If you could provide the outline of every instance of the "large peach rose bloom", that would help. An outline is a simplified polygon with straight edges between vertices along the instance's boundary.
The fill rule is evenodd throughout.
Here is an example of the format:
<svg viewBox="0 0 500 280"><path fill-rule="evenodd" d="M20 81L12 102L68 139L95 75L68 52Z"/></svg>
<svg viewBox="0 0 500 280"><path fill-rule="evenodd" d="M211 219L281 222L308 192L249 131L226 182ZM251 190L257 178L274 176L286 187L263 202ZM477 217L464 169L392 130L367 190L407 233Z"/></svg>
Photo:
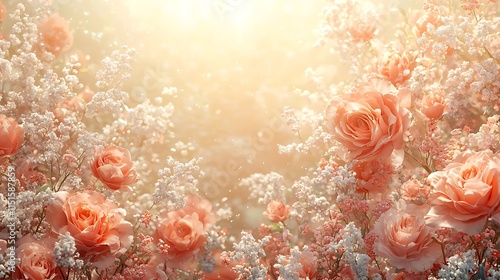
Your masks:
<svg viewBox="0 0 500 280"><path fill-rule="evenodd" d="M20 263L17 265L17 269L14 274L16 279L23 279L42 280L49 279L56 280L63 279L56 264L55 258L53 254L55 239L53 238L47 237L41 240L35 240L31 235L26 235L17 241L18 245L16 249L16 257L20 259Z"/></svg>
<svg viewBox="0 0 500 280"><path fill-rule="evenodd" d="M157 242L161 240L168 246L168 252L164 257L172 263L181 264L189 260L196 255L202 250L206 240L204 225L197 213L186 214L181 211L172 211L167 214L166 218L160 221L153 236Z"/></svg>
<svg viewBox="0 0 500 280"><path fill-rule="evenodd" d="M4 115L0 114L0 157L12 155L16 153L20 148L24 140L24 130L13 118L7 117Z"/></svg>
<svg viewBox="0 0 500 280"><path fill-rule="evenodd" d="M405 269L411 273L424 271L432 267L434 263L441 257L441 250L440 245L434 242L432 238L433 236L431 230L425 225L424 214L416 205L409 205L402 209L393 208L382 214L375 224L373 231L379 237L374 245L374 251L377 255L388 258L390 264L399 269Z"/></svg>
<svg viewBox="0 0 500 280"><path fill-rule="evenodd" d="M126 149L111 145L105 148L101 147L98 147L91 167L93 175L102 182L111 190L118 190L136 182L137 180L137 175L133 167L133 163L129 151Z"/></svg>
<svg viewBox="0 0 500 280"><path fill-rule="evenodd" d="M489 217L497 218L500 222L500 196L499 187L500 165L500 157L489 150L478 152L465 152L456 157L453 162L446 166L444 170L432 173L428 178L429 183L433 188L429 200L432 206L426 217L427 223L431 226L452 228L470 235L478 234L486 224Z"/></svg>
<svg viewBox="0 0 500 280"><path fill-rule="evenodd" d="M350 160L355 159L364 161L383 160L390 158L392 154L401 164L404 152L404 133L409 125L410 119L410 111L401 104L401 100L398 96L402 96L409 92L405 89L397 90L386 82L379 82L379 84L365 86L361 86L352 93L346 94L340 97L336 97L328 108L326 114L327 125L329 132L333 134L334 138L342 144L349 152L348 156Z"/></svg>
<svg viewBox="0 0 500 280"><path fill-rule="evenodd" d="M47 220L52 227L53 231L59 234L64 234L68 232L73 236L77 250L83 258L88 258L96 267L106 267L113 264L114 260L125 252L129 247L133 240L133 229L131 223L127 222L124 218L126 214L125 210L118 207L101 193L94 191L89 190L82 192L69 193L64 191L57 192L54 201L47 208Z"/></svg>

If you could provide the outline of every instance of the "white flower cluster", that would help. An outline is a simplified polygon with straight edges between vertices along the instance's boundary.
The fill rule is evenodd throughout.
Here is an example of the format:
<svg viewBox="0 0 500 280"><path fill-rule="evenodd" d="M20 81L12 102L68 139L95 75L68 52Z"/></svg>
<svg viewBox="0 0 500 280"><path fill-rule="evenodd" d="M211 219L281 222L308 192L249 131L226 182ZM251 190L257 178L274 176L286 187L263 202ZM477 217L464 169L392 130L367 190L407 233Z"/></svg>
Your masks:
<svg viewBox="0 0 500 280"><path fill-rule="evenodd" d="M350 196L354 195L356 187L356 181L355 172L351 171L354 164L354 161L343 166L339 166L338 170L332 178L331 182L335 185L337 192L337 202L342 201L346 196Z"/></svg>
<svg viewBox="0 0 500 280"><path fill-rule="evenodd" d="M122 114L122 116L103 128L103 134L107 137L106 142L111 142L119 146L125 146L132 145L138 147L148 146L156 143L160 143L174 137L173 132L169 130L174 126L171 120L174 111L174 107L171 103L165 106L154 106L147 100L133 108L126 108ZM115 136L120 134L120 138Z"/></svg>
<svg viewBox="0 0 500 280"><path fill-rule="evenodd" d="M293 247L295 248L290 249L290 256L288 257L281 255L277 256L278 263L274 265L274 269L275 268L279 269L279 275L278 280L299 280L300 278L298 272L302 267L301 263L299 261L299 257L301 253L298 247Z"/></svg>
<svg viewBox="0 0 500 280"><path fill-rule="evenodd" d="M443 265L441 269L438 273L439 279L443 279L469 280L469 273L473 272L477 269L476 262L474 258L475 250L470 250L458 256L458 254L448 258L448 265Z"/></svg>
<svg viewBox="0 0 500 280"><path fill-rule="evenodd" d="M243 264L237 264L234 268L243 279L256 280L266 280L268 268L260 262L266 255L263 247L269 242L271 237L267 236L260 240L257 240L249 233L242 231L242 236L240 242L233 244L234 250L230 252L231 261L237 263L241 260L245 260Z"/></svg>
<svg viewBox="0 0 500 280"><path fill-rule="evenodd" d="M469 142L469 147L475 150L481 151L490 149L496 152L500 147L500 127L499 125L500 115L495 115L488 118L487 123L482 125L477 133L473 133L469 134L467 138Z"/></svg>
<svg viewBox="0 0 500 280"><path fill-rule="evenodd" d="M23 127L26 135L30 135L28 139L30 150L23 150L31 156L28 159L34 163L38 164L38 163L50 165L58 156L63 144L63 140L69 140L67 139L61 139L56 134L55 123L55 117L52 112L46 111L43 115L35 112L24 118L23 123Z"/></svg>
<svg viewBox="0 0 500 280"><path fill-rule="evenodd" d="M325 130L323 125L324 117L323 113L318 114L310 110L303 109L298 115L297 118L298 124L291 123L293 132L298 134L297 127L312 129L311 135L300 143L293 143L286 145L278 145L279 151L282 154L289 154L296 151L302 154L307 154L324 153L331 144L332 140L332 135ZM291 117L287 115L287 122L292 122Z"/></svg>
<svg viewBox="0 0 500 280"><path fill-rule="evenodd" d="M25 191L17 193L15 203L16 214L15 217L10 217L10 219L14 218L16 221L16 228L18 232L18 237L20 237L36 227L40 227L38 233L43 234L40 229L47 228L47 221L40 222L41 215L37 218L33 213L42 214L42 210L53 201L53 192L49 189L37 192L29 191ZM0 215L0 227L5 227L9 222L9 217L5 215ZM3 195L0 194L0 207L3 203L5 207L1 209L6 209L7 205Z"/></svg>
<svg viewBox="0 0 500 280"><path fill-rule="evenodd" d="M293 132L297 135L298 135L301 128L301 126L297 117L295 113L295 109L291 108L287 106L288 107L285 107L283 112L282 115L285 119L286 117L286 125L290 127L291 127L292 131Z"/></svg>
<svg viewBox="0 0 500 280"><path fill-rule="evenodd" d="M343 257L349 264L351 269L355 275L355 279L368 279L369 272L368 267L371 261L369 256L365 254L357 253L365 247L365 245L361 231L355 226L353 222L351 222L345 226L345 228L340 232L342 239L337 243L333 243L333 242L329 244L329 251L336 251L340 249L344 250Z"/></svg>
<svg viewBox="0 0 500 280"><path fill-rule="evenodd" d="M192 159L186 163L182 163L169 156L167 159L167 167L158 172L160 179L156 182L153 197L154 204L163 203L166 207L166 211L180 208L184 206L184 195L190 193L196 193L198 190L197 186L199 178L204 176L204 174L199 167L200 159Z"/></svg>
<svg viewBox="0 0 500 280"><path fill-rule="evenodd" d="M53 252L56 262L59 267L70 268L74 267L78 269L82 268L84 264L82 259L74 259L79 257L79 253L76 252L75 240L68 231L65 235L60 235L57 242L55 243Z"/></svg>
<svg viewBox="0 0 500 280"><path fill-rule="evenodd" d="M305 176L296 181L292 186L292 189L297 199L293 204L291 208L290 216L302 223L307 224L307 221L318 222L324 220L324 213L328 210L331 205L330 201L324 196L324 192L325 186L329 183L326 181L322 181L316 177L312 178Z"/></svg>
<svg viewBox="0 0 500 280"><path fill-rule="evenodd" d="M129 71L132 69L131 64L134 61L132 57L135 51L133 48L123 46L120 50L113 51L111 56L107 57L102 60L102 69L97 72L96 75L97 80L96 85L102 91L96 92L92 99L87 105L86 118L92 118L98 115L107 115L111 114L115 118L121 115L125 102L127 102L129 97L127 93L121 90L123 86L124 80L130 77Z"/></svg>
<svg viewBox="0 0 500 280"><path fill-rule="evenodd" d="M357 0L330 0L328 5L323 10L325 19L319 31L321 37L316 44L320 46L330 42L331 46L331 53L339 53L339 58L346 66L350 68L351 73L358 73L366 63L363 59L366 55L370 53L368 44L358 43L350 32L357 25L368 25L377 22L378 16L381 12L375 6L370 3Z"/></svg>
<svg viewBox="0 0 500 280"><path fill-rule="evenodd" d="M251 192L250 194L250 198L258 198L258 202L262 204L266 204L274 200L285 202L285 195L284 190L286 189L284 180L283 176L275 172L271 172L267 174L263 174L257 173L253 174L249 177L242 179L239 186L248 188Z"/></svg>

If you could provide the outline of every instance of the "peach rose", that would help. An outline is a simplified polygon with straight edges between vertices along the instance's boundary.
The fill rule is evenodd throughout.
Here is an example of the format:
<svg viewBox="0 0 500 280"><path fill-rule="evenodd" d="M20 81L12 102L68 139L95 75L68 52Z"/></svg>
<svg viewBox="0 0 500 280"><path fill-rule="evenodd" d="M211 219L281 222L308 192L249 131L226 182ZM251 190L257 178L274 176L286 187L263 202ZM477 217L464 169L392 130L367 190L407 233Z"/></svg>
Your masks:
<svg viewBox="0 0 500 280"><path fill-rule="evenodd" d="M422 99L422 106L421 111L427 118L432 119L438 119L442 117L445 110L446 105L444 99L440 96L436 94L432 94L428 95L424 95Z"/></svg>
<svg viewBox="0 0 500 280"><path fill-rule="evenodd" d="M410 14L409 19L409 23L413 25L412 30L414 34L418 37L421 37L423 33L427 32L427 25L430 24L434 26L436 28L439 26L440 22L439 15L435 12L431 11L427 11L417 10L419 11L414 11Z"/></svg>
<svg viewBox="0 0 500 280"><path fill-rule="evenodd" d="M163 256L171 262L179 264L184 263L196 255L202 250L205 243L206 237L203 223L197 213L186 214L181 211L173 211L168 213L166 218L160 221L153 236L158 243L161 239L168 247L167 254Z"/></svg>
<svg viewBox="0 0 500 280"><path fill-rule="evenodd" d="M478 152L465 152L456 157L453 162L447 165L444 170L435 172L428 176L428 180L433 189L429 197L432 207L426 217L428 224L437 227L443 227L452 228L470 235L480 233L487 222L488 218L500 213L500 192L499 188L500 164L500 157L489 150ZM500 221L500 214L495 217Z"/></svg>
<svg viewBox="0 0 500 280"><path fill-rule="evenodd" d="M93 175L102 182L111 190L118 190L136 182L137 181L135 169L133 169L133 165L129 151L126 149L111 145L105 148L100 146L98 147L91 167Z"/></svg>
<svg viewBox="0 0 500 280"><path fill-rule="evenodd" d="M129 247L133 240L133 235L132 225L124 219L126 214L125 210L117 207L114 203L110 201L101 193L90 190L82 192L69 193L64 191L57 192L54 201L46 208L47 220L52 227L53 231L59 234L64 234L68 232L72 235L75 240L77 250L83 258L87 258L97 267L106 267L113 264L114 260L125 252Z"/></svg>
<svg viewBox="0 0 500 280"><path fill-rule="evenodd" d="M378 73L389 81L396 86L404 84L410 77L412 72L415 67L416 63L415 64L414 56L407 52L401 52L394 50L386 52L378 64L376 72Z"/></svg>
<svg viewBox="0 0 500 280"><path fill-rule="evenodd" d="M315 279L318 274L317 267L318 267L317 258L315 254L313 252L309 251L303 251L299 257L299 263L301 264L301 268L297 271L299 275L300 279L311 279L311 280Z"/></svg>
<svg viewBox="0 0 500 280"><path fill-rule="evenodd" d="M229 280L238 279L238 275L233 269L235 265L235 264L226 259L221 258L221 254L220 252L216 252L213 257L214 257L216 263L215 264L212 270L208 273L203 273L203 280Z"/></svg>
<svg viewBox="0 0 500 280"><path fill-rule="evenodd" d="M429 190L417 180L415 179L411 179L402 184L401 189L401 196L404 200L416 203L422 203L427 200L429 194Z"/></svg>
<svg viewBox="0 0 500 280"><path fill-rule="evenodd" d="M198 196L190 195L186 197L185 206L177 211L183 215L189 215L195 213L198 215L199 219L204 225L205 230L209 225L214 225L216 220L216 215L211 212L212 208L211 202Z"/></svg>
<svg viewBox="0 0 500 280"><path fill-rule="evenodd" d="M393 155L401 162L404 154L404 133L409 125L410 119L410 111L402 106L400 98L396 95L388 92L395 87L393 87L385 82L385 84L374 86L362 86L352 93L346 94L341 97L336 97L328 108L326 113L326 117L328 129L333 135L335 139L341 143L349 152L349 159L354 159L366 161L381 160L385 160ZM403 94L406 90L401 89L396 93Z"/></svg>
<svg viewBox="0 0 500 280"><path fill-rule="evenodd" d="M392 165L376 160L374 161L359 161L354 164L352 169L356 174L356 178L357 180L356 184L357 186L356 191L360 193L367 192L376 193L374 192L383 193L389 191L388 184L392 177L395 172Z"/></svg>
<svg viewBox="0 0 500 280"><path fill-rule="evenodd" d="M5 253L7 251L8 245L7 241L3 239L0 239L0 255Z"/></svg>
<svg viewBox="0 0 500 280"><path fill-rule="evenodd" d="M367 42L371 40L376 34L377 33L377 29L375 25L373 24L364 23L360 23L349 28L349 32L353 38L354 42Z"/></svg>
<svg viewBox="0 0 500 280"><path fill-rule="evenodd" d="M38 29L39 30L44 49L49 52L56 56L70 48L73 42L73 36L70 30L69 22L57 14L52 14L39 24Z"/></svg>
<svg viewBox="0 0 500 280"><path fill-rule="evenodd" d="M411 273L424 271L432 267L435 262L441 257L441 248L439 244L433 242L431 229L426 226L424 218L424 213L420 210L421 206L409 205L402 209L393 208L382 214L375 224L373 231L378 237L374 244L374 252L379 256L387 258L390 264L399 269L405 269Z"/></svg>
<svg viewBox="0 0 500 280"><path fill-rule="evenodd" d="M19 150L24 140L24 130L13 118L7 117L4 115L0 114L0 157L6 156L13 155Z"/></svg>
<svg viewBox="0 0 500 280"><path fill-rule="evenodd" d="M285 205L283 202L274 200L276 201L272 201L268 204L267 209L263 214L267 216L271 222L278 223L278 222L282 222L286 220L290 212L290 207L289 205Z"/></svg>
<svg viewBox="0 0 500 280"><path fill-rule="evenodd" d="M54 280L63 279L57 266L53 252L55 241L53 238L46 238L41 240L37 240L28 235L17 241L18 246L16 249L16 257L20 259L20 261L14 274L15 279L23 279L42 280L49 279Z"/></svg>

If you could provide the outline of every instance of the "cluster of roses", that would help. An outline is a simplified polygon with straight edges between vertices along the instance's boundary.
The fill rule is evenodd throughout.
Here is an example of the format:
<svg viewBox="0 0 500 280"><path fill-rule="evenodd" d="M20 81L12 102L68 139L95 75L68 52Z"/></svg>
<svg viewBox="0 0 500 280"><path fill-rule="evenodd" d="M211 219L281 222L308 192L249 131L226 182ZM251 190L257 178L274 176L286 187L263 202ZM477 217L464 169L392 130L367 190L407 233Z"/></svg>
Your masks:
<svg viewBox="0 0 500 280"><path fill-rule="evenodd" d="M451 162L441 170L436 171L424 166L429 172L425 184L413 178L404 183L398 191L401 195L400 199L372 225L370 235L376 237L372 250L379 257L387 258L389 264L400 270L404 269L407 273L422 273L434 268L434 264L444 264L448 256L442 249L443 244L437 241L435 231L439 228L450 228L471 236L482 233L491 222L500 222L500 155L489 150L479 152L466 150L451 158ZM347 152L345 159L354 163L353 169L356 173L358 193L369 193L371 197L387 197L387 185L391 178L390 172L402 165L405 155L405 142L408 136L407 131L412 123L412 108L416 108L411 93L405 85L415 64L414 58L404 53L397 56L383 59L384 63L378 66L376 77L342 96L335 97L325 114L329 131ZM425 94L419 104L420 108L413 114L413 118L424 119L427 124L435 125L446 111L442 97ZM419 34L425 33L427 26L438 25L436 14L426 12L415 19L414 31ZM386 176L374 175L381 169L387 170Z"/></svg>
<svg viewBox="0 0 500 280"><path fill-rule="evenodd" d="M13 275L17 279L62 279L71 267L62 267L54 250L59 237L69 235L74 239L75 255L70 257L85 261L80 267L72 266L80 269L86 266L103 269L113 266L116 260L130 250L134 240L134 229L132 224L125 219L126 212L102 193L92 188L81 191L67 191L61 190L54 193L54 200L45 208L45 218L51 228L49 233L41 238L26 234L16 242L16 256L20 261ZM147 260L143 268L150 277L166 277L166 272L158 268L159 264L166 263L171 267L183 268L193 263L193 259L202 251L205 245L207 227L215 223L215 216L211 211L211 203L197 196L187 196L185 207L174 211L168 212L163 219L159 219L153 236L154 242L159 245L157 250L150 250ZM111 191L124 191L138 179L128 150L113 145L106 147L98 147L90 168L94 177L100 180ZM0 114L0 159L5 160L17 153L23 144L24 134L23 128L12 118ZM0 239L0 254L6 253L7 247L6 240ZM25 175L18 173L18 178Z"/></svg>

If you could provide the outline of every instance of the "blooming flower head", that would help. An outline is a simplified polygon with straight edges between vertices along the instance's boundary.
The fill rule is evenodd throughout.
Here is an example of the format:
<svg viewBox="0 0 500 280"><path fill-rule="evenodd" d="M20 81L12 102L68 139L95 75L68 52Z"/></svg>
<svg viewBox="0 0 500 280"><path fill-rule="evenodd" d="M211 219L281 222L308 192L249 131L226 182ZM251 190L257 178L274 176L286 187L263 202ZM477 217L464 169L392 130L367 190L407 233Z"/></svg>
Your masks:
<svg viewBox="0 0 500 280"><path fill-rule="evenodd" d="M432 238L433 236L431 230L426 226L424 218L425 213L415 205L409 205L399 209L393 208L382 214L375 224L373 231L379 237L374 245L374 251L377 255L388 258L390 264L399 269L405 269L411 273L424 271L432 267L441 255L441 250L440 245L434 242Z"/></svg>
<svg viewBox="0 0 500 280"><path fill-rule="evenodd" d="M415 66L414 56L406 51L390 50L386 52L379 62L377 66L377 73L378 73L389 81L395 86L399 86L405 83L410 77L413 70Z"/></svg>
<svg viewBox="0 0 500 280"><path fill-rule="evenodd" d="M489 217L500 218L500 187L499 183L500 171L500 157L489 150L478 152L465 152L456 157L453 162L448 165L441 171L435 172L429 175L428 181L433 187L429 200L431 203L432 207L426 217L427 223L433 226L452 228L470 235L479 233L485 225Z"/></svg>
<svg viewBox="0 0 500 280"><path fill-rule="evenodd" d="M371 23L361 23L352 26L349 28L349 32L353 38L354 42L367 42L369 41L376 35L377 31L375 24Z"/></svg>
<svg viewBox="0 0 500 280"><path fill-rule="evenodd" d="M206 240L206 236L203 223L197 213L186 214L181 211L173 211L168 213L166 217L158 223L154 236L157 241L165 244L168 246L167 251L164 257L171 262L177 265L181 265L189 260L199 253L202 250Z"/></svg>
<svg viewBox="0 0 500 280"><path fill-rule="evenodd" d="M55 233L62 234L69 232L74 239L77 250L81 257L89 259L95 267L105 267L110 265L114 262L115 258L123 254L128 248L132 242L133 238L132 231L132 225L124 219L126 214L125 210L117 207L113 202L109 200L101 193L95 191L87 190L88 191L70 193L63 191L56 193L54 201L47 207L47 220Z"/></svg>
<svg viewBox="0 0 500 280"><path fill-rule="evenodd" d="M397 159L401 164L404 151L404 133L409 125L410 119L410 114L409 110L402 106L400 97L406 90L402 89L396 92L390 92L396 90L390 85L385 82L381 82L373 85L362 86L356 89L353 93L345 94L340 97L336 97L328 108L326 114L327 125L330 132L349 152L348 159L355 159L364 161L383 160L390 158Z"/></svg>
<svg viewBox="0 0 500 280"><path fill-rule="evenodd" d="M425 95L422 99L422 106L421 111L427 118L432 119L438 119L442 117L446 107L445 100L440 95L434 94L428 94L430 95Z"/></svg>
<svg viewBox="0 0 500 280"><path fill-rule="evenodd" d="M429 24L436 28L440 25L440 19L438 14L434 11L428 11L416 10L411 13L409 17L409 24L413 25L412 30L417 37L421 37L423 33L427 32L427 28Z"/></svg>
<svg viewBox="0 0 500 280"><path fill-rule="evenodd" d="M297 271L301 279L316 279L318 272L317 270L318 264L317 256L312 252L310 251L303 251L299 257L299 261L301 265L301 268Z"/></svg>
<svg viewBox="0 0 500 280"><path fill-rule="evenodd" d="M360 161L356 162L353 166L353 170L356 174L357 183L357 187L356 191L362 193L362 192L381 193L389 191L388 184L391 179L394 172L392 165L382 162L378 160L372 161Z"/></svg>
<svg viewBox="0 0 500 280"><path fill-rule="evenodd" d="M101 147L98 147L91 167L93 175L102 182L111 190L118 190L136 182L137 178L136 179L137 174L133 168L133 163L129 151L126 149L111 145L105 148Z"/></svg>
<svg viewBox="0 0 500 280"><path fill-rule="evenodd" d="M290 207L289 205L285 205L283 202L274 200L276 201L271 201L268 205L266 210L264 213L269 219L272 222L276 223L285 221L287 219L290 212Z"/></svg>
<svg viewBox="0 0 500 280"><path fill-rule="evenodd" d="M73 40L73 35L71 34L69 22L57 14L52 14L39 24L38 28L39 30L44 49L49 52L56 56L63 52L67 50L72 46Z"/></svg>
<svg viewBox="0 0 500 280"><path fill-rule="evenodd" d="M428 198L429 192L427 188L417 180L416 179L412 179L403 183L401 187L401 196L405 201L412 202L419 204L423 202Z"/></svg>
<svg viewBox="0 0 500 280"><path fill-rule="evenodd" d="M205 230L209 225L214 225L216 221L216 215L210 211L212 211L212 206L211 202L199 196L194 195L190 195L185 198L185 206L177 211L185 215L196 213L199 219L204 225Z"/></svg>
<svg viewBox="0 0 500 280"><path fill-rule="evenodd" d="M55 242L55 238L47 237L41 240L35 240L31 235L26 235L16 242L18 246L16 249L16 257L20 259L20 261L14 274L16 279L27 279L40 280L51 279L56 280L63 279L56 264L54 256L52 252Z"/></svg>
<svg viewBox="0 0 500 280"><path fill-rule="evenodd" d="M4 115L0 114L0 157L14 155L20 148L24 140L24 130L13 118L7 117Z"/></svg>

